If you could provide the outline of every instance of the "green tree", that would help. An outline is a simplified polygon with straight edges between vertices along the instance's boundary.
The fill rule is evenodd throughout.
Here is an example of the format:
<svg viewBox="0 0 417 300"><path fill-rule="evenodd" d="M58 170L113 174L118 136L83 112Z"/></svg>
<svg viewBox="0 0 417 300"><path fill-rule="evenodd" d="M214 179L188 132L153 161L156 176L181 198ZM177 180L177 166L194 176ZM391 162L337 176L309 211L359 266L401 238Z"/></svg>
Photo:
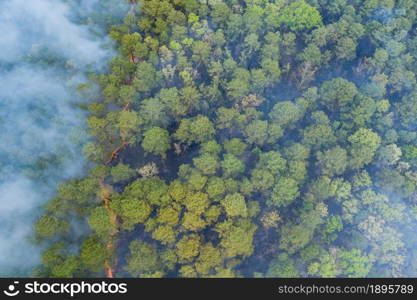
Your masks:
<svg viewBox="0 0 417 300"><path fill-rule="evenodd" d="M323 152L319 151L317 154L317 165L321 171L323 175L333 176L342 174L345 170L348 164L347 151L339 146L336 146L332 148Z"/></svg>
<svg viewBox="0 0 417 300"><path fill-rule="evenodd" d="M226 187L223 179L218 177L214 177L213 175L208 181L206 191L208 194L210 198L216 198L221 196L225 193L226 189Z"/></svg>
<svg viewBox="0 0 417 300"><path fill-rule="evenodd" d="M350 150L350 155L351 157L350 162L351 168L356 169L360 169L365 165L370 163L375 155L376 151L379 147L381 142L381 138L375 133L371 130L366 128L361 128L352 135L348 137L348 141L349 141L351 145Z"/></svg>
<svg viewBox="0 0 417 300"><path fill-rule="evenodd" d="M176 251L180 262L189 262L195 258L199 253L201 245L200 242L200 238L199 236L195 234L190 234L192 235L186 235L181 238L176 245Z"/></svg>
<svg viewBox="0 0 417 300"><path fill-rule="evenodd" d="M158 99L150 98L151 99L146 99L141 102L140 108L138 114L143 123L149 126L157 126L163 128L167 128L170 122L170 118L167 112L167 106Z"/></svg>
<svg viewBox="0 0 417 300"><path fill-rule="evenodd" d="M302 225L298 225L290 223L287 223L280 228L280 233L281 239L279 245L280 248L286 250L289 254L293 254L303 248L308 244L312 237L312 228L307 228Z"/></svg>
<svg viewBox="0 0 417 300"><path fill-rule="evenodd" d="M251 172L251 182L253 186L253 188L258 190L265 191L269 189L274 185L275 179L272 173L267 170L261 169L256 169Z"/></svg>
<svg viewBox="0 0 417 300"><path fill-rule="evenodd" d="M124 164L120 163L115 166L111 168L110 173L112 177L114 182L119 182L126 181L135 176L136 172L128 166Z"/></svg>
<svg viewBox="0 0 417 300"><path fill-rule="evenodd" d="M224 142L224 147L225 151L233 155L238 156L242 155L245 151L247 147L247 146L244 142L237 138L232 138L234 139L226 140Z"/></svg>
<svg viewBox="0 0 417 300"><path fill-rule="evenodd" d="M248 210L246 204L245 199L242 195L238 193L233 193L235 194L229 194L223 199L221 203L223 206L225 210L227 215L231 217L238 217L236 216L247 217L248 215Z"/></svg>
<svg viewBox="0 0 417 300"><path fill-rule="evenodd" d="M84 240L81 246L80 251L80 259L82 263L88 267L88 269L94 272L98 272L104 270L104 264L105 260L109 257L108 249L99 236L95 235L90 235Z"/></svg>
<svg viewBox="0 0 417 300"><path fill-rule="evenodd" d="M347 109L349 109L349 105L352 103L355 96L358 92L356 86L352 83L345 79L341 78L337 78L330 80L323 83L320 89L320 98L322 103L331 111L337 111Z"/></svg>
<svg viewBox="0 0 417 300"><path fill-rule="evenodd" d="M211 273L214 269L222 264L223 260L221 253L219 249L214 247L211 242L207 242L209 243L202 245L200 249L200 253L195 264L196 269L199 274L205 276Z"/></svg>
<svg viewBox="0 0 417 300"><path fill-rule="evenodd" d="M246 141L250 144L256 144L261 146L262 145L267 141L268 137L268 121L256 120L252 122L245 128L244 132L246 139Z"/></svg>
<svg viewBox="0 0 417 300"><path fill-rule="evenodd" d="M162 157L166 159L166 151L170 149L169 138L169 132L164 129L157 127L153 127L149 129L144 133L144 138L142 142L142 146L145 151L153 153Z"/></svg>
<svg viewBox="0 0 417 300"><path fill-rule="evenodd" d="M201 143L209 140L214 135L215 131L211 122L207 117L202 115L198 115L198 116L192 119L182 119L180 125L175 133L175 137L180 141L188 144L197 143Z"/></svg>
<svg viewBox="0 0 417 300"><path fill-rule="evenodd" d="M282 158L280 153L277 151L268 151L270 152L265 152L261 153L259 157L259 161L256 167L258 168L265 169L271 172L272 174L277 175L283 172L286 168L286 163L285 159Z"/></svg>
<svg viewBox="0 0 417 300"><path fill-rule="evenodd" d="M278 278L282 277L283 278L292 278L299 277L299 273L295 265L294 260L289 257L287 253L280 253L276 258L272 260L265 275L267 277Z"/></svg>
<svg viewBox="0 0 417 300"><path fill-rule="evenodd" d="M69 229L70 224L66 221L65 220L61 220L53 216L44 215L37 222L35 226L35 231L38 238L42 238L43 239L52 237L56 235L67 233Z"/></svg>
<svg viewBox="0 0 417 300"><path fill-rule="evenodd" d="M193 212L197 214L201 214L202 213L208 208L209 204L209 199L207 193L198 192L197 193L189 194L183 201L183 202L186 207L188 211Z"/></svg>
<svg viewBox="0 0 417 300"><path fill-rule="evenodd" d="M174 231L171 226L166 225L162 225L158 227L152 232L152 238L156 240L161 242L161 244L166 245L174 243L176 238L176 235Z"/></svg>
<svg viewBox="0 0 417 300"><path fill-rule="evenodd" d="M134 225L145 222L150 214L152 210L151 205L144 199L136 198L129 195L122 195L121 200L112 202L111 204L115 209L123 220L123 228L128 229L133 229Z"/></svg>
<svg viewBox="0 0 417 300"><path fill-rule="evenodd" d="M156 70L154 66L148 62L143 62L139 63L135 73L135 77L133 81L134 86L137 91L145 93L149 92L154 89L157 85L159 81L159 75Z"/></svg>
<svg viewBox="0 0 417 300"><path fill-rule="evenodd" d="M233 75L233 79L227 84L228 96L232 99L239 99L245 96L249 91L250 74L249 71L243 68L237 68L234 73Z"/></svg>
<svg viewBox="0 0 417 300"><path fill-rule="evenodd" d="M268 205L281 206L287 206L293 202L300 194L298 184L294 179L282 177L278 180L276 184L273 188L271 196L267 201Z"/></svg>
<svg viewBox="0 0 417 300"><path fill-rule="evenodd" d="M272 110L269 114L271 121L277 124L282 127L288 127L294 125L303 115L303 111L294 103L290 101L283 101L279 102L273 106Z"/></svg>
<svg viewBox="0 0 417 300"><path fill-rule="evenodd" d="M395 144L391 144L384 146L380 147L378 151L377 152L376 158L378 163L382 166L388 166L395 165L400 159L402 155L402 153L401 148L400 148Z"/></svg>
<svg viewBox="0 0 417 300"><path fill-rule="evenodd" d="M114 233L115 229L110 219L109 215L107 211L103 206L100 206L93 209L89 217L88 222L90 226L98 235L102 237L106 237Z"/></svg>
<svg viewBox="0 0 417 300"><path fill-rule="evenodd" d="M322 111L317 111L312 113L312 117L314 124L306 127L303 131L303 138L302 142L309 147L313 147L317 149L321 148L323 146L332 145L336 140L333 129L330 125L329 119L327 115Z"/></svg>
<svg viewBox="0 0 417 300"><path fill-rule="evenodd" d="M224 155L224 159L221 163L221 166L223 171L223 175L227 177L233 177L238 175L244 172L245 168L245 166L243 162L232 154L226 154Z"/></svg>
<svg viewBox="0 0 417 300"><path fill-rule="evenodd" d="M349 251L345 250L340 252L339 257L339 264L342 269L343 274L348 277L366 277L370 271L372 267L373 263L373 258L369 256L362 255L361 251L358 249L353 249Z"/></svg>
<svg viewBox="0 0 417 300"><path fill-rule="evenodd" d="M253 235L257 227L249 221L245 220L241 220L238 224L234 225L228 222L218 224L217 232L219 232L221 239L220 244L224 249L226 257L231 258L231 257L240 256L249 257L253 252Z"/></svg>
<svg viewBox="0 0 417 300"><path fill-rule="evenodd" d="M276 22L283 24L289 28L294 31L308 29L322 24L322 19L319 11L314 7L309 4L303 0L298 0L286 6L280 11L278 19Z"/></svg>
<svg viewBox="0 0 417 300"><path fill-rule="evenodd" d="M185 212L183 216L182 222L182 226L187 230L196 232L202 230L207 224L204 220L199 214L192 212Z"/></svg>
<svg viewBox="0 0 417 300"><path fill-rule="evenodd" d="M153 246L145 242L135 240L130 243L129 248L129 254L127 257L127 263L124 269L128 272L135 277L140 277L151 274L157 271L160 267L160 263L157 251Z"/></svg>
<svg viewBox="0 0 417 300"><path fill-rule="evenodd" d="M196 168L200 170L203 174L210 175L214 175L220 166L218 159L215 155L204 153L204 154L200 156L193 159L193 162Z"/></svg>
<svg viewBox="0 0 417 300"><path fill-rule="evenodd" d="M171 226L174 226L178 224L179 220L179 211L173 207L171 206L163 206L165 207L160 207L158 210L157 219L158 223L167 224Z"/></svg>
<svg viewBox="0 0 417 300"><path fill-rule="evenodd" d="M122 140L130 143L134 143L137 141L137 137L139 130L140 121L138 116L136 112L123 110L119 114L116 126L119 129Z"/></svg>

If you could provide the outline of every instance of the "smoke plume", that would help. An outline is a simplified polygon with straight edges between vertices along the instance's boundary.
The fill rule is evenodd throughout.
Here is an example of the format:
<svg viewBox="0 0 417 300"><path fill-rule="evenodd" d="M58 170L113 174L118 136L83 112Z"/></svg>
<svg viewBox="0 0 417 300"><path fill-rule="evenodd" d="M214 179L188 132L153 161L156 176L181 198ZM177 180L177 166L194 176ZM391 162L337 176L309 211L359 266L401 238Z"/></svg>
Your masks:
<svg viewBox="0 0 417 300"><path fill-rule="evenodd" d="M83 171L83 156L80 149L85 138L82 132L85 115L77 106L82 100L74 91L74 87L85 80L86 71L103 70L112 52L104 46L109 44L107 40L92 34L91 26L81 25L76 22L77 16L74 7L88 8L87 13L99 4L96 0L69 1L57 0L9 0L0 2L0 31L2 35L0 43L0 221L0 276L23 274L39 262L40 249L36 248L29 239L32 234L32 226L40 207L49 197L53 196L58 184L69 178L81 175Z"/></svg>

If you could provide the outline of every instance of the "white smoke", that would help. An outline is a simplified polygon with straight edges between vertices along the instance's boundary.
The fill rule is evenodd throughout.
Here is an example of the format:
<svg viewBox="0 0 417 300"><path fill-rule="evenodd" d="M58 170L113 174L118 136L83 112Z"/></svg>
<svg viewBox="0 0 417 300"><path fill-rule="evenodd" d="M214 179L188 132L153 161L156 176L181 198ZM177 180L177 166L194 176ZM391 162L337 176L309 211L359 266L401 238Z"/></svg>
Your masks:
<svg viewBox="0 0 417 300"><path fill-rule="evenodd" d="M81 175L83 171L83 157L80 150L83 137L80 130L84 125L84 113L75 105L83 101L74 92L74 86L83 81L87 70L102 70L113 53L102 46L109 41L93 35L87 26L76 24L73 20L75 15L65 0L0 0L0 192L0 276L13 276L18 269L20 275L39 263L40 250L28 241L32 234L32 226L41 205L54 195L57 185L66 179ZM80 0L79 5L91 8L98 0ZM52 63L46 60L55 59Z"/></svg>

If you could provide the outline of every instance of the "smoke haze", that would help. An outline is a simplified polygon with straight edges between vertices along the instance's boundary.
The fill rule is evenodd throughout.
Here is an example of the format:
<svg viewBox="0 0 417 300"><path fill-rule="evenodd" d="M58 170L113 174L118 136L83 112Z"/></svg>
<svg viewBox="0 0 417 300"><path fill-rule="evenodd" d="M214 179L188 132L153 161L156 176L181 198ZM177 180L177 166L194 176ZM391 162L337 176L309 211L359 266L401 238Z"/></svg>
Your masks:
<svg viewBox="0 0 417 300"><path fill-rule="evenodd" d="M48 0L1 0L0 5L0 31L2 35L0 42L0 225L0 276L16 275L16 271L25 272L39 263L40 250L29 241L32 225L41 205L54 194L57 185L64 180L83 173L82 143L85 139L80 129L84 126L84 114L76 105L82 101L74 92L74 87L85 80L85 72L92 70L102 70L113 52L102 47L109 41L93 35L86 25L78 25L73 21L75 15L66 1ZM98 1L83 0L77 5L92 8Z"/></svg>

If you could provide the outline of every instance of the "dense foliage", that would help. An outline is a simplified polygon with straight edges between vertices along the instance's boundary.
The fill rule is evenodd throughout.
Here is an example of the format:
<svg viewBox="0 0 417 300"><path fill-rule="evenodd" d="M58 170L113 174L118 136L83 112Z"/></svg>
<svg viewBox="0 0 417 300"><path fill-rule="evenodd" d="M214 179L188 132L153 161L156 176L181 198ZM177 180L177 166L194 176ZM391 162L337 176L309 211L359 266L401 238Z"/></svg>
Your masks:
<svg viewBox="0 0 417 300"><path fill-rule="evenodd" d="M122 24L110 26L109 35L118 45L118 55L111 60L108 74L92 75L90 84L82 88L98 86L101 94L88 106L90 142L84 148L88 159L96 163L86 177L72 180L60 186L56 197L50 200L35 227L38 242L47 245L40 268L34 274L55 277L91 276L178 277L283 277L316 276L323 277L416 276L417 257L415 232L417 213L417 120L417 72L416 1L408 0L130 0L131 7ZM87 233L75 234L77 225L89 227Z"/></svg>

